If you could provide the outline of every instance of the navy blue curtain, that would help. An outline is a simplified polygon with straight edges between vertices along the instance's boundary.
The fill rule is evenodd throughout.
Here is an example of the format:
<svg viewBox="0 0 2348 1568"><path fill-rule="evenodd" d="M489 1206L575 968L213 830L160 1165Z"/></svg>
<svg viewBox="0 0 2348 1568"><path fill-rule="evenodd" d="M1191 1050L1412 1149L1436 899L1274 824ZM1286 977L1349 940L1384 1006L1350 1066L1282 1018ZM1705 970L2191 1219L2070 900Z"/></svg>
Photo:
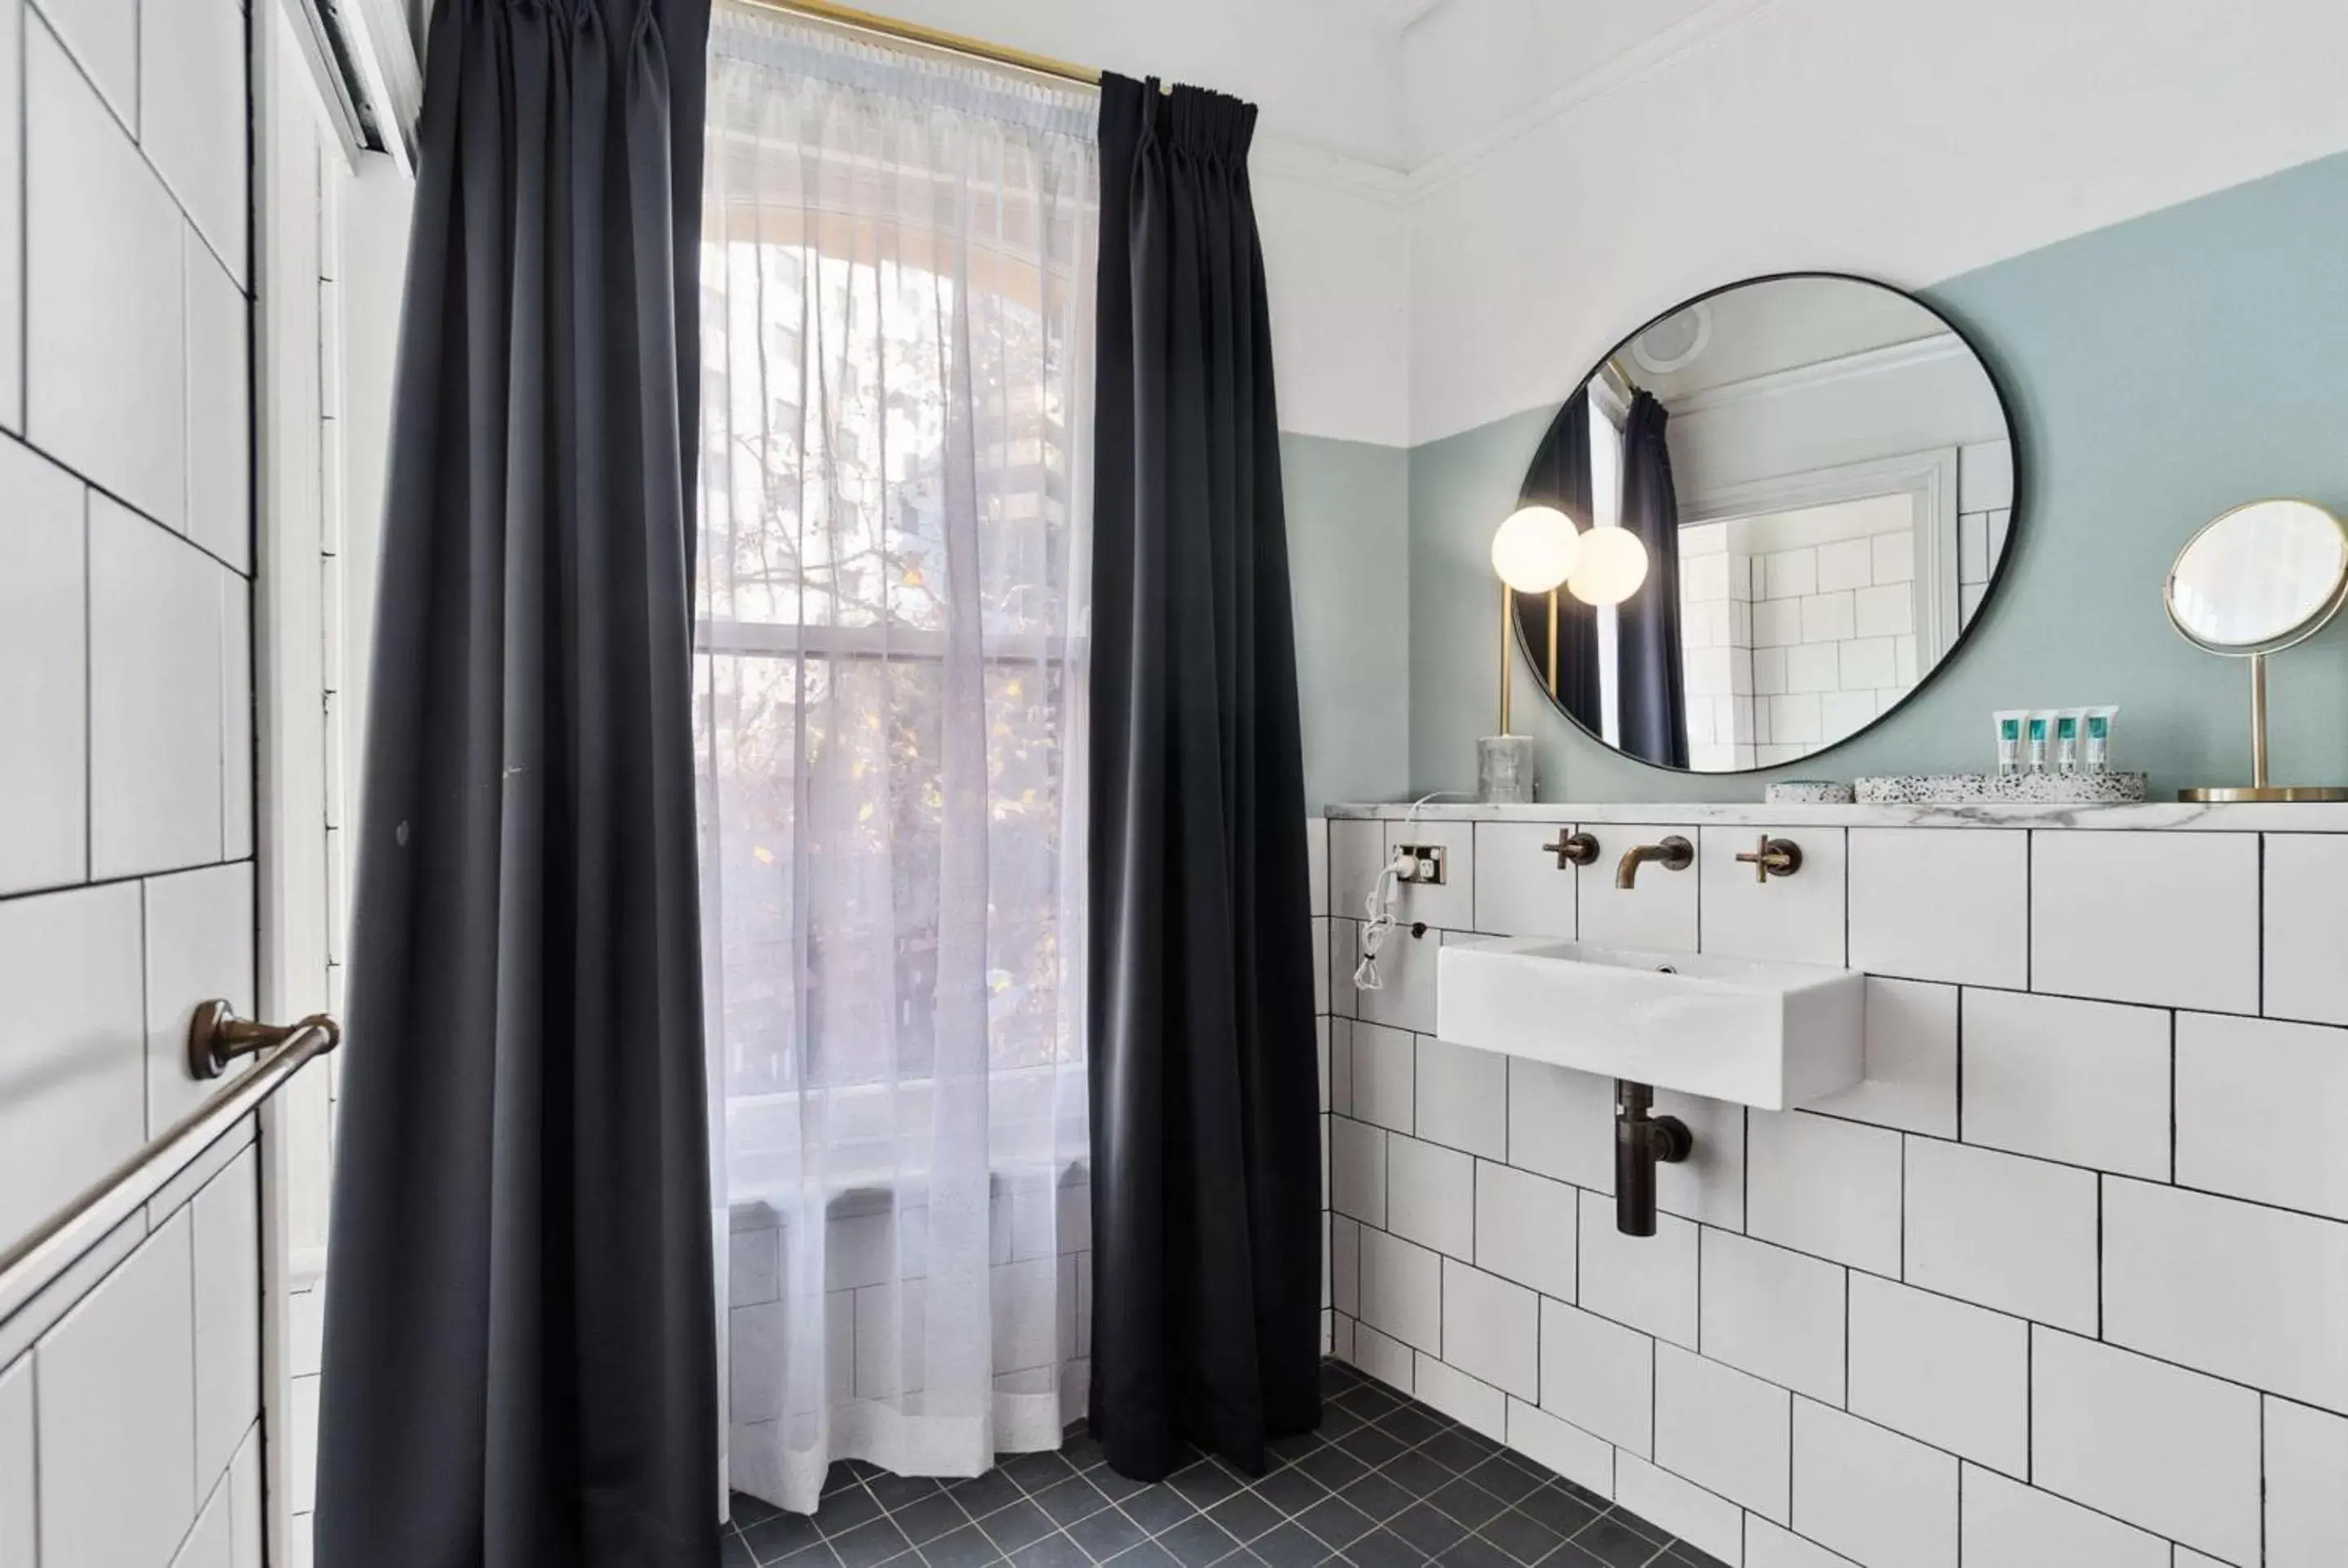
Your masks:
<svg viewBox="0 0 2348 1568"><path fill-rule="evenodd" d="M703 96L708 0L440 0L432 20L395 405L357 871L326 1311L315 1551L325 1568L709 1568L717 1562L716 1367L689 666Z"/></svg>
<svg viewBox="0 0 2348 1568"><path fill-rule="evenodd" d="M1594 611L1561 587L1554 592L1560 623L1553 684L1548 645L1550 596L1517 595L1516 605L1519 633L1529 661L1558 705L1592 734L1601 733L1602 719L1597 629ZM1545 432L1520 488L1519 505L1548 505L1564 512L1581 530L1592 526L1593 510L1590 402L1586 384L1567 400Z"/></svg>
<svg viewBox="0 0 2348 1568"><path fill-rule="evenodd" d="M1231 97L1110 76L1103 79L1091 712L1089 1053L1094 1219L1091 1423L1111 1465L1125 1475L1155 1480L1177 1465L1187 1440L1260 1474L1271 1440L1319 1423L1320 1143L1300 719L1265 280L1246 166L1256 111Z"/></svg>
<svg viewBox="0 0 2348 1568"><path fill-rule="evenodd" d="M1618 608L1620 739L1623 752L1653 764L1684 769L1688 763L1680 586L1679 517L1666 435L1667 411L1653 395L1643 390L1634 394L1624 425L1622 526L1640 538L1647 550L1649 575L1640 590Z"/></svg>

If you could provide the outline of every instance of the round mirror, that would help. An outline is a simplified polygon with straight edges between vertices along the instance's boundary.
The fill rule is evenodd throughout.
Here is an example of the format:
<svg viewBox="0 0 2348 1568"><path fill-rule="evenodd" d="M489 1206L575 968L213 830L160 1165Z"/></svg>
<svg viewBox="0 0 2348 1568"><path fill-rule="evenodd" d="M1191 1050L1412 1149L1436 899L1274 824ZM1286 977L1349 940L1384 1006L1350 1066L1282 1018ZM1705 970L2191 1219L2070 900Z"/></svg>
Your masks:
<svg viewBox="0 0 2348 1568"><path fill-rule="evenodd" d="M1542 692L1590 735L1651 764L1702 772L1735 772L1797 762L1866 729L1928 681L1982 614L2011 547L2019 480L2010 423L1995 382L1961 332L1930 307L1893 288L1842 275L1801 273L1759 279L1713 291L1636 328L1584 376L1549 425L1520 488L1520 505L1556 507L1582 532L1573 577L1553 592L1517 596L1517 641ZM1593 602L1624 583L1632 584L1618 602Z"/></svg>
<svg viewBox="0 0 2348 1568"><path fill-rule="evenodd" d="M2348 588L2348 530L2335 515L2308 501L2270 498L2233 508L2205 526L2181 549L2169 574L2165 598L2170 618L2183 636L2209 651L2246 656L2277 651L2312 636L2338 610Z"/></svg>

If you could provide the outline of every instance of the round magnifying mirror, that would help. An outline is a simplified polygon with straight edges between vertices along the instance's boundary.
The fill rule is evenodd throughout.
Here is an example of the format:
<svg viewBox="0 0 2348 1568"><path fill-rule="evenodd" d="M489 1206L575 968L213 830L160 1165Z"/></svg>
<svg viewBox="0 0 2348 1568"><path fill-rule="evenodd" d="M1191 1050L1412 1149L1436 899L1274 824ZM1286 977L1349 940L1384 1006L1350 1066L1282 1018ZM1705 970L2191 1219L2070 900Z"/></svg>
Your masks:
<svg viewBox="0 0 2348 1568"><path fill-rule="evenodd" d="M2271 498L2233 508L2202 528L2178 553L2166 586L2167 607L2173 622L2186 638L2209 651L2240 656L2277 651L2313 635L2339 610L2348 588L2348 529L2335 515L2308 501Z"/></svg>
<svg viewBox="0 0 2348 1568"><path fill-rule="evenodd" d="M2329 510L2308 501L2278 497L2232 508L2200 528L2179 551L2164 588L2168 615L2181 635L2209 652L2250 659L2252 679L2252 784L2207 787L2181 790L2184 800L2348 800L2348 788L2270 785L2264 657L2302 642L2322 629L2348 600L2348 526Z"/></svg>

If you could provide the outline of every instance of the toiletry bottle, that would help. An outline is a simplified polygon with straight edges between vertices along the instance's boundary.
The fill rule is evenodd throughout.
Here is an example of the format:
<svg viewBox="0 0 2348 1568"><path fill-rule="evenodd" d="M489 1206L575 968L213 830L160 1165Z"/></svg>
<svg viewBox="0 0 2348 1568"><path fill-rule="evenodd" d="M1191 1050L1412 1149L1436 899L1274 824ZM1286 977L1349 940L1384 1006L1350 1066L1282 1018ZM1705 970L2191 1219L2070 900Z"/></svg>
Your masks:
<svg viewBox="0 0 2348 1568"><path fill-rule="evenodd" d="M2118 710L2114 704L2088 707L2084 715L2082 747L2084 771L2093 774L2107 773L2110 767L2109 750L2112 724Z"/></svg>
<svg viewBox="0 0 2348 1568"><path fill-rule="evenodd" d="M2024 762L2026 773L2041 775L2047 771L2053 714L2045 711L2034 711L2027 717L2024 732Z"/></svg>
<svg viewBox="0 0 2348 1568"><path fill-rule="evenodd" d="M1997 774L2001 777L2010 777L2020 774L2024 727L2028 717L2026 711L2000 711L1994 714L1996 740Z"/></svg>
<svg viewBox="0 0 2348 1568"><path fill-rule="evenodd" d="M2054 770L2059 774L2067 775L2078 771L2080 753L2081 710L2062 710L2054 715Z"/></svg>

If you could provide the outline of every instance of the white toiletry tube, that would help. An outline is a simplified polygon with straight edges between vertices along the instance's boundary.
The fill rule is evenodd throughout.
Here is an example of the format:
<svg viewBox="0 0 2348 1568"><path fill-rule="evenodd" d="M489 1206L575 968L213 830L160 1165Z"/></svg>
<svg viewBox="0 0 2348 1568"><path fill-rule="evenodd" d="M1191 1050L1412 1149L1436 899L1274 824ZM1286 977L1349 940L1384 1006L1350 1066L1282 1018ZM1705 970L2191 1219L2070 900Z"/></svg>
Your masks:
<svg viewBox="0 0 2348 1568"><path fill-rule="evenodd" d="M2048 769L2055 713L2050 710L2037 710L2030 712L2024 725L2024 756L2025 772L2034 774L2044 774Z"/></svg>
<svg viewBox="0 0 2348 1568"><path fill-rule="evenodd" d="M1997 749L1997 774L2001 776L2011 776L2020 773L2024 731L2028 716L2027 710L1998 711L1994 715Z"/></svg>
<svg viewBox="0 0 2348 1568"><path fill-rule="evenodd" d="M2068 774L2077 772L2080 765L2082 732L2084 727L2085 710L2066 709L2055 712L2054 723L2054 766L2058 774Z"/></svg>
<svg viewBox="0 0 2348 1568"><path fill-rule="evenodd" d="M2110 769L2109 748L2112 730L2118 710L2116 705L2099 705L2084 710L2081 752L2083 771L2093 774L2106 773Z"/></svg>

